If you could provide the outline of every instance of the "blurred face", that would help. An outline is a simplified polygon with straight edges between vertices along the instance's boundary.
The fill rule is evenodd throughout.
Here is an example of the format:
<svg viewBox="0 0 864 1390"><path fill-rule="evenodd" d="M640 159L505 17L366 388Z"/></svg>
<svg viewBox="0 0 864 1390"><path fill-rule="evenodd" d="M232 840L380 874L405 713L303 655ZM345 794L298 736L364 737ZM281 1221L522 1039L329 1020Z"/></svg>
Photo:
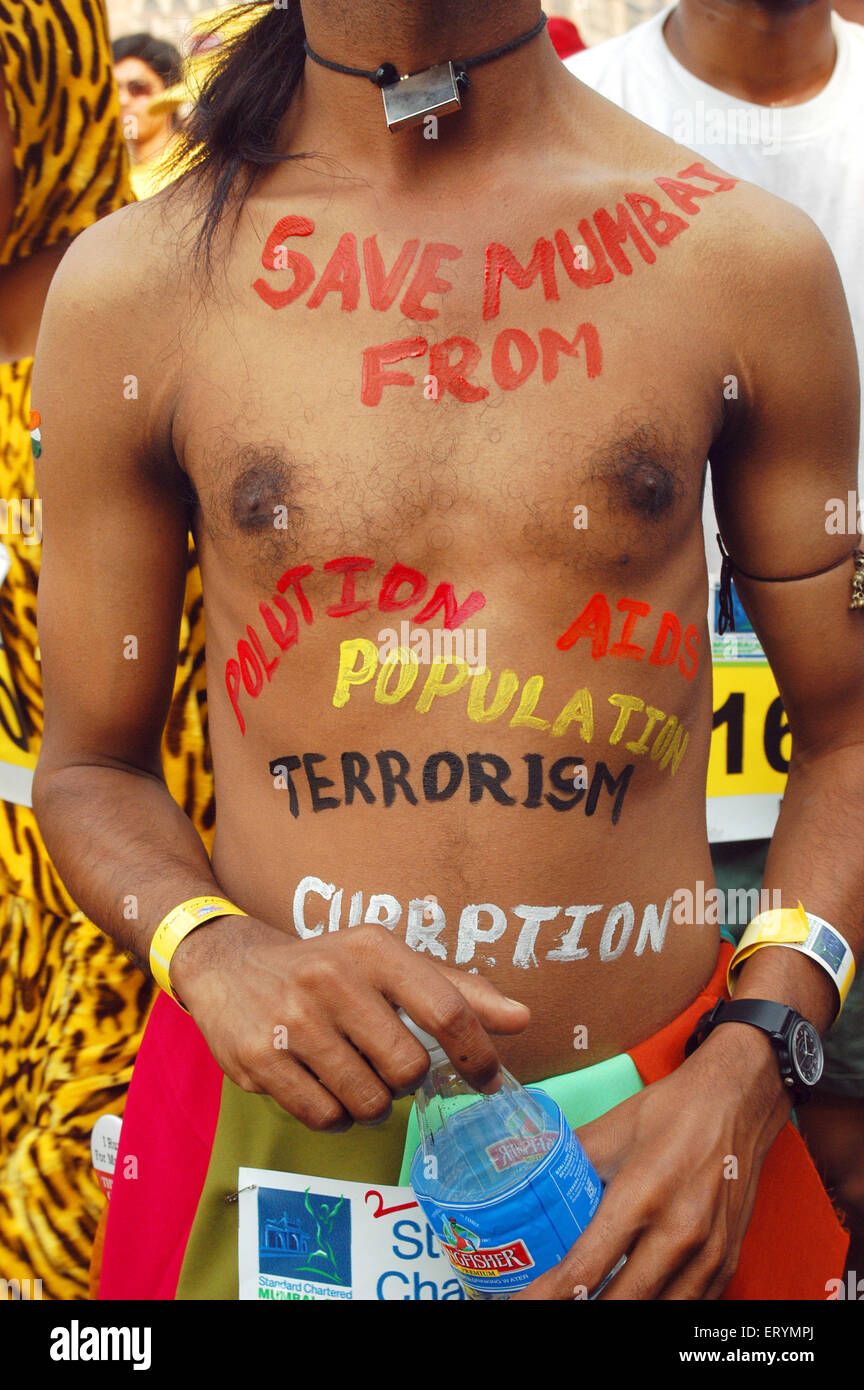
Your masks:
<svg viewBox="0 0 864 1390"><path fill-rule="evenodd" d="M779 13L790 12L803 9L815 3L815 0L755 0L760 8L770 13Z"/></svg>
<svg viewBox="0 0 864 1390"><path fill-rule="evenodd" d="M169 113L152 114L148 111L149 103L165 89L165 84L153 70L138 58L129 57L116 64L114 68L115 79L118 87L125 139L134 142L147 142L168 131L170 120Z"/></svg>

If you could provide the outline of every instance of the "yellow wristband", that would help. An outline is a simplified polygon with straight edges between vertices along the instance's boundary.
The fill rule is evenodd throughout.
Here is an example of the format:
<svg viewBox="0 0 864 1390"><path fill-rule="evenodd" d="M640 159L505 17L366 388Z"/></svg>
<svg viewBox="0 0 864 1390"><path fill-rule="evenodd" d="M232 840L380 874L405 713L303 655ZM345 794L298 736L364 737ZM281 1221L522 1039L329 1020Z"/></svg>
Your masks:
<svg viewBox="0 0 864 1390"><path fill-rule="evenodd" d="M151 971L158 985L174 999L181 1008L186 1008L172 987L169 971L171 961L178 946L191 931L209 921L227 915L248 916L243 911L225 899L213 896L203 896L186 901L170 911L157 927L151 942L149 956Z"/></svg>
<svg viewBox="0 0 864 1390"><path fill-rule="evenodd" d="M806 913L800 901L795 909L773 909L760 914L751 921L741 939L728 967L727 984L731 993L735 974L742 963L757 950L770 945L786 946L803 954L826 970L836 987L840 1005L837 1016L841 1012L855 975L854 956L848 944L839 932L818 916Z"/></svg>

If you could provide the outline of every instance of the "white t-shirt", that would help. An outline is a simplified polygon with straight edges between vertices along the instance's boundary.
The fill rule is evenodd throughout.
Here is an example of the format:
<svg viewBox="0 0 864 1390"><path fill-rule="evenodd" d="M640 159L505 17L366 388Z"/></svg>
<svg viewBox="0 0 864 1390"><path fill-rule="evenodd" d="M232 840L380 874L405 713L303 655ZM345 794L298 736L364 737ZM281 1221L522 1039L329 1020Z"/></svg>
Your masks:
<svg viewBox="0 0 864 1390"><path fill-rule="evenodd" d="M858 347L859 368L864 379L864 105L864 27L831 14L837 46L836 66L825 88L811 100L793 106L767 107L746 102L701 82L675 59L664 40L663 27L674 5L624 34L567 59L566 66L582 81L642 121L702 155L720 167L800 207L817 223L833 252L841 274ZM859 487L864 491L864 421L862 417Z"/></svg>

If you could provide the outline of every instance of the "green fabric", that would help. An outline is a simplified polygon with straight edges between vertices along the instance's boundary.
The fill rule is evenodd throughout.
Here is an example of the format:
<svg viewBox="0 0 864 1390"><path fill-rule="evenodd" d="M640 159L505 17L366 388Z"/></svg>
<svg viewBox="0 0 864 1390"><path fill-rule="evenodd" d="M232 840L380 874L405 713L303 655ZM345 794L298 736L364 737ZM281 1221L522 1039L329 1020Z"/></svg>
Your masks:
<svg viewBox="0 0 864 1390"><path fill-rule="evenodd" d="M576 1129L605 1113L618 1104L643 1089L643 1083L629 1054L624 1053L589 1067L547 1079L537 1085L559 1104L571 1128ZM419 1144L419 1134L415 1109L412 1105L399 1181L400 1185L408 1185L411 1161Z"/></svg>
<svg viewBox="0 0 864 1390"><path fill-rule="evenodd" d="M306 1128L268 1096L246 1093L225 1077L215 1137L206 1179L187 1244L175 1297L179 1301L210 1300L237 1300L239 1293L238 1266L238 1205L224 1199L237 1191L239 1166L300 1173L305 1175L389 1185L397 1183L411 1101L410 1097L396 1102L386 1124L374 1127L355 1126L344 1134L320 1134Z"/></svg>

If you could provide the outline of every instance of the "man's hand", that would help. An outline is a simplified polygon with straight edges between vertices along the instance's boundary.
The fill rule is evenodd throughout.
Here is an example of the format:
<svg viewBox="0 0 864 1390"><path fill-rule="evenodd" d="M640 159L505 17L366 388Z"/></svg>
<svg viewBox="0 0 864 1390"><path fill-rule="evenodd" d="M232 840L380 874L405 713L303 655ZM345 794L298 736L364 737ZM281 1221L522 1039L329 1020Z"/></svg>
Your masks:
<svg viewBox="0 0 864 1390"><path fill-rule="evenodd" d="M506 998L486 979L430 963L378 925L357 927L348 932L299 941L255 919L228 917L199 928L180 944L172 961L171 982L198 1024L216 1060L231 1080L248 1092L270 1094L283 1108L313 1130L345 1130L354 1122L377 1125L389 1116L393 1099L413 1091L428 1069L428 1053L394 1012L400 1005L414 1021L437 1038L460 1073L477 1089L492 1092L500 1087L498 1056L484 1029L505 1034L521 1032L531 1018L527 1007Z"/></svg>
<svg viewBox="0 0 864 1390"><path fill-rule="evenodd" d="M608 1184L594 1219L564 1259L517 1297L524 1299L557 1300L579 1298L597 1287L625 1252L629 1260L600 1296L601 1300L693 1300L718 1298L735 1271L739 1251L753 1208L761 1168L768 1150L789 1116L791 1104L783 1088L769 1039L746 1025L723 1024L674 1074L649 1086L578 1132L599 1176Z"/></svg>

